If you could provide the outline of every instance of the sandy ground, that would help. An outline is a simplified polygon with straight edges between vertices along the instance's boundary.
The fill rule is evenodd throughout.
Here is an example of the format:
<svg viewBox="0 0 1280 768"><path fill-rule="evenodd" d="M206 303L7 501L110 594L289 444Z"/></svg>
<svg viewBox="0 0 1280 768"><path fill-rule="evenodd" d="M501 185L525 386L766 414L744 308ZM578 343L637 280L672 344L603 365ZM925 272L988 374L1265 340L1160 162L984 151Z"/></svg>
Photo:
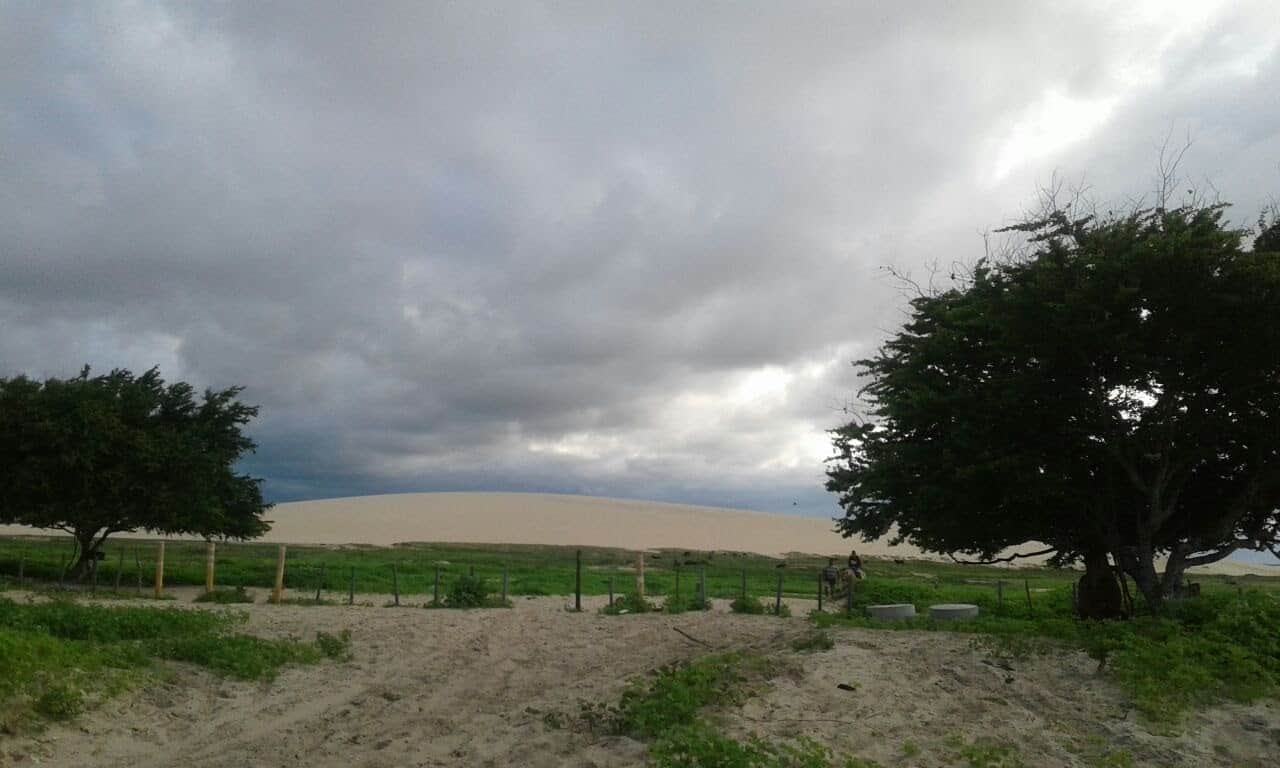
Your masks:
<svg viewBox="0 0 1280 768"><path fill-rule="evenodd" d="M261 541L294 544L358 544L391 545L404 542L573 545L645 549L673 548L748 552L775 556L792 552L825 555L847 553L853 547L865 556L917 559L942 559L907 545L891 546L886 538L874 542L850 541L835 533L831 520L737 510L584 496L507 493L422 493L367 496L280 504L268 512L274 527ZM1280 576L1280 567L1225 561L1202 570L1233 575L1256 573ZM39 533L16 526L0 526L0 535ZM1044 548L1033 542L1022 548L1025 552Z"/></svg>
<svg viewBox="0 0 1280 768"><path fill-rule="evenodd" d="M962 765L948 739L998 738L1018 745L1020 759L1028 766L1084 766L1107 750L1126 750L1140 766L1267 766L1280 748L1280 710L1271 705L1219 707L1194 716L1181 737L1158 736L1145 729L1114 687L1094 675L1093 662L1076 653L1007 662L956 634L837 630L835 650L808 655L791 652L789 641L809 631L805 619L733 616L721 605L712 613L610 617L566 612L565 598L520 598L512 610L446 611L380 607L385 597L369 596L370 606L250 606L247 631L266 636L312 637L316 631L352 630L354 660L285 670L272 684L220 680L200 670L179 666L172 679L109 701L71 725L54 726L36 736L0 740L0 766L314 766L318 767L465 766L638 766L644 763L644 746L626 738L596 736L579 726L551 728L545 713L575 714L581 702L614 702L627 680L663 664L720 650L746 648L788 659L792 671L774 680L769 691L722 715L728 731L788 737L806 733L836 748L892 766ZM921 748L914 758L901 756L907 741ZM704 647L673 631L676 626L712 647ZM803 601L794 601L797 617L809 610Z"/></svg>

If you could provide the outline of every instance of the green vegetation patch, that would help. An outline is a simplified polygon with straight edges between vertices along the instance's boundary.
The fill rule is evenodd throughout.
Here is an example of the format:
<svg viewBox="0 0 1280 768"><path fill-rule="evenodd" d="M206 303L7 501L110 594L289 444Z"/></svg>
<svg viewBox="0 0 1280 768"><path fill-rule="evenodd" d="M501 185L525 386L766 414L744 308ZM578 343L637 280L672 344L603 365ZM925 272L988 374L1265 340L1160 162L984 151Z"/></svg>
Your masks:
<svg viewBox="0 0 1280 768"><path fill-rule="evenodd" d="M760 656L733 652L705 657L694 661L665 666L627 687L616 705L583 703L577 720L592 732L629 736L648 742L650 763L658 768L869 768L875 763L838 757L818 742L805 738L772 743L753 735L743 742L728 736L703 715L710 708L739 705L785 668L785 663ZM551 728L564 727L568 719L556 713L547 713L542 720Z"/></svg>
<svg viewBox="0 0 1280 768"><path fill-rule="evenodd" d="M202 603L229 604L243 604L255 602L255 595L241 586L233 588L221 588L200 594L195 598L193 602Z"/></svg>
<svg viewBox="0 0 1280 768"><path fill-rule="evenodd" d="M230 629L244 618L235 614L167 608L85 605L63 600L22 604L0 597L0 729L11 734L41 719L69 719L102 699L133 686L153 670L155 658L196 664L221 675L253 680L272 678L283 664L314 663L325 657L342 659L349 655L349 636L318 638L314 645L288 640L267 640L235 633Z"/></svg>
<svg viewBox="0 0 1280 768"><path fill-rule="evenodd" d="M817 628L848 626L889 630L918 630L975 633L975 644L1000 657L1017 658L1064 648L1084 650L1120 685L1143 715L1157 722L1176 723L1188 709L1226 699L1245 703L1280 693L1280 599L1272 592L1253 590L1238 593L1218 592L1170 605L1162 617L1141 616L1128 621L1080 622L1059 614L1024 619L997 615L968 620L938 622L925 618L881 623L862 616L816 613L811 616Z"/></svg>
<svg viewBox="0 0 1280 768"><path fill-rule="evenodd" d="M634 592L618 596L613 602L602 607L598 613L608 615L644 614L664 609L648 601L637 593ZM673 611L668 610L667 612L680 612L679 610Z"/></svg>

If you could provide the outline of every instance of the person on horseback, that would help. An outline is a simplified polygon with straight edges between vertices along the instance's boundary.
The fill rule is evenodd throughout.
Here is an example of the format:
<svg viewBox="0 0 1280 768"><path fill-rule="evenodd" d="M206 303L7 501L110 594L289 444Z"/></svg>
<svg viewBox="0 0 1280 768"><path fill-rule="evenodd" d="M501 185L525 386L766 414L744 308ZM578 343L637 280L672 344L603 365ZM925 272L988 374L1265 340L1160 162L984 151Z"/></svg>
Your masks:
<svg viewBox="0 0 1280 768"><path fill-rule="evenodd" d="M848 560L848 569L853 578L857 580L861 580L865 578L865 574L863 568L863 563L861 557L857 554L856 550L851 550Z"/></svg>

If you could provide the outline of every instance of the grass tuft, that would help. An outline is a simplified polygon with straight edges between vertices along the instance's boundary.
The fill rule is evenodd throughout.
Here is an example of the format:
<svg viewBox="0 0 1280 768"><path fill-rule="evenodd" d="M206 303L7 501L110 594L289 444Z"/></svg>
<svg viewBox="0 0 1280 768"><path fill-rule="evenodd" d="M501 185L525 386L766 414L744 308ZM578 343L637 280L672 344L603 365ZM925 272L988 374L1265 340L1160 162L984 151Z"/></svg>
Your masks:
<svg viewBox="0 0 1280 768"><path fill-rule="evenodd" d="M194 602L199 603L232 604L255 603L255 597L253 593L248 591L241 585L234 588L219 588L209 592L202 593L195 598Z"/></svg>

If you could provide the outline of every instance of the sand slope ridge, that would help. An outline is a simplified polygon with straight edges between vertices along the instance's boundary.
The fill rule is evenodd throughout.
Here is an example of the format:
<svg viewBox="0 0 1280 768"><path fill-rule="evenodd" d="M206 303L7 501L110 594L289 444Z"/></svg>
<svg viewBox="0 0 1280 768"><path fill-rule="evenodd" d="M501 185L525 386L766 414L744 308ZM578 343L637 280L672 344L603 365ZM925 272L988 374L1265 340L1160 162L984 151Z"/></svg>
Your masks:
<svg viewBox="0 0 1280 768"><path fill-rule="evenodd" d="M924 557L917 548L845 539L835 532L833 520L718 508L585 496L521 493L417 493L342 498L279 504L267 516L275 522L265 541L326 544L360 543L382 545L410 542L576 545L642 549L675 548L736 551L776 555L792 552L832 554L855 548L866 554L890 557Z"/></svg>

